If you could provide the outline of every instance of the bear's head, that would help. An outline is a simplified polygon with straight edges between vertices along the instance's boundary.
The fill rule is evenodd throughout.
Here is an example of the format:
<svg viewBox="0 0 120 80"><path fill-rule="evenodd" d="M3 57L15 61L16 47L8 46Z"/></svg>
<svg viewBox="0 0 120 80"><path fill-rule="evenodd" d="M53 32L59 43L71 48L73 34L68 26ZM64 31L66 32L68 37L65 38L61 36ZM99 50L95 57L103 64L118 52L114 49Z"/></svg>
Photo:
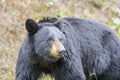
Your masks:
<svg viewBox="0 0 120 80"><path fill-rule="evenodd" d="M57 24L58 23L48 22L41 22L37 23L33 20L31 19L27 19L26 22L26 29L28 33L28 35L31 39L32 37L32 45L36 54L41 58L44 60L55 62L61 58L64 57L66 51L64 45L65 41L65 37L63 33L62 33L58 27L59 23Z"/></svg>

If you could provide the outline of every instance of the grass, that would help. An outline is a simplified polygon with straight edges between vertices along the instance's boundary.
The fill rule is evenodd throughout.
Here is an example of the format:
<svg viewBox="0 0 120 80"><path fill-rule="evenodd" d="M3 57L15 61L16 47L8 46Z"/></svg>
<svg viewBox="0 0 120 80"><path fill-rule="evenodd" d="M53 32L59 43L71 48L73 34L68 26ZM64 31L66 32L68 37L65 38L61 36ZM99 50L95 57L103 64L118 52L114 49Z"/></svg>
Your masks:
<svg viewBox="0 0 120 80"><path fill-rule="evenodd" d="M119 1L115 0L110 0L108 3L108 0L33 0L35 1L29 0L1 0L0 3L0 80L14 80L15 74L15 70L17 57L19 50L20 46L22 43L26 33L26 31L24 27L25 21L27 18L31 18L36 20L37 21L43 17L45 16L56 17L62 18L60 17L74 16L83 18L87 18L95 20L102 23L106 24L112 29L120 36L120 10ZM49 75L45 75L44 78L40 79L41 80L52 80Z"/></svg>

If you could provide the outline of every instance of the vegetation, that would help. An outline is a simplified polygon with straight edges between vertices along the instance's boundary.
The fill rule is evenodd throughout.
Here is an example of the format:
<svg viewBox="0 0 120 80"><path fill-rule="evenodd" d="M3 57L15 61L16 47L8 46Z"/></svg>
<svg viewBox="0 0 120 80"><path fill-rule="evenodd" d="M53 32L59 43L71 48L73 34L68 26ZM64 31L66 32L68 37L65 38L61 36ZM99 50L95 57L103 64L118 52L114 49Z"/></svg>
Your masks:
<svg viewBox="0 0 120 80"><path fill-rule="evenodd" d="M27 18L31 18L36 20L37 21L42 18L47 16L52 17L56 17L60 18L63 17L72 16L84 18L92 19L96 21L101 22L107 25L118 34L119 37L120 35L120 1L118 0L33 0L1 0L0 3L0 80L14 80L15 75L15 71L16 61L20 46L21 45L26 33L26 31L24 27L25 21ZM39 80L52 80L49 76L49 75L46 76L42 79Z"/></svg>

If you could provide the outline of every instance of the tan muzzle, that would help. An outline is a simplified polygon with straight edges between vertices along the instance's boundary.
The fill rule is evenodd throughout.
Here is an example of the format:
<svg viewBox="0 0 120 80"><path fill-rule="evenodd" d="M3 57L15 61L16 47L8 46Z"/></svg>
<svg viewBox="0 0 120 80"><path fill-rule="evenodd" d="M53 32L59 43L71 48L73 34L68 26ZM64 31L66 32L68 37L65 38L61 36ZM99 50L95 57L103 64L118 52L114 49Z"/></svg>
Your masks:
<svg viewBox="0 0 120 80"><path fill-rule="evenodd" d="M52 57L59 58L64 56L65 50L65 49L61 42L55 42L57 43L53 43L51 49L50 54Z"/></svg>

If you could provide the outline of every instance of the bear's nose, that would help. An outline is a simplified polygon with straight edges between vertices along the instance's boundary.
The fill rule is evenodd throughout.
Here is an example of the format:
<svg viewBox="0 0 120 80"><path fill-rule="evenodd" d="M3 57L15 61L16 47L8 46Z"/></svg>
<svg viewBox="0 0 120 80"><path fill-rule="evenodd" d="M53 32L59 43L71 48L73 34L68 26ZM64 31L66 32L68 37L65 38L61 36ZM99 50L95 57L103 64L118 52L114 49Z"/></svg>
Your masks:
<svg viewBox="0 0 120 80"><path fill-rule="evenodd" d="M59 50L58 51L58 52L60 56L65 56L63 55L67 52L66 51L65 49L61 49Z"/></svg>

